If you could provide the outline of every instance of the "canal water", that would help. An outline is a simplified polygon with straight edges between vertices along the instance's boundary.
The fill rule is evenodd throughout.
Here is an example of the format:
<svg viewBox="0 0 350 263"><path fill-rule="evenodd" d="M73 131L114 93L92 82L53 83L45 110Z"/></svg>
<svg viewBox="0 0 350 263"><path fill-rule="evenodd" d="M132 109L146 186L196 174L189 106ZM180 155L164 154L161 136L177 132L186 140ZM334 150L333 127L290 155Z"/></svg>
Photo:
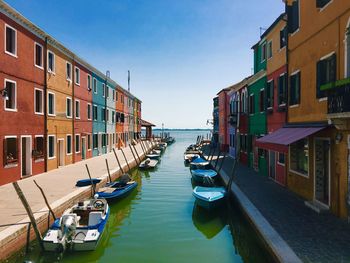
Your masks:
<svg viewBox="0 0 350 263"><path fill-rule="evenodd" d="M23 255L19 254L9 262L22 262L26 261L37 262L115 262L129 263L140 262L192 262L209 263L218 262L222 263L226 262L235 263L241 262L254 263L272 262L263 248L258 238L237 207L228 206L213 213L209 213L196 206L192 193L191 178L189 168L184 166L183 155L186 146L194 142L200 133L207 135L207 131L200 132L196 131L175 131L170 134L176 138L176 142L167 148L161 159L160 165L153 171L145 172L134 170L132 174L139 186L131 195L119 202L111 205L111 214L106 231L96 251L88 252L67 252L63 254L52 254L40 252L37 245L33 242L29 255Z"/></svg>

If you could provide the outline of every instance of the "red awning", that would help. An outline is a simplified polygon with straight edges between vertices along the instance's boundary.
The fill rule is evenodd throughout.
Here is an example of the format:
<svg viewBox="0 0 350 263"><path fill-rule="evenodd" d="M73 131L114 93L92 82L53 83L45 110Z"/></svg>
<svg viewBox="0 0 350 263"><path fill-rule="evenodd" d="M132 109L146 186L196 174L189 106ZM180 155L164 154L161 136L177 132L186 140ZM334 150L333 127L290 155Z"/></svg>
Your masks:
<svg viewBox="0 0 350 263"><path fill-rule="evenodd" d="M268 149L276 151L283 152L287 153L288 149L288 145L313 134L325 128L325 126L321 127L297 127L281 128L274 132L256 140L256 146L260 148Z"/></svg>

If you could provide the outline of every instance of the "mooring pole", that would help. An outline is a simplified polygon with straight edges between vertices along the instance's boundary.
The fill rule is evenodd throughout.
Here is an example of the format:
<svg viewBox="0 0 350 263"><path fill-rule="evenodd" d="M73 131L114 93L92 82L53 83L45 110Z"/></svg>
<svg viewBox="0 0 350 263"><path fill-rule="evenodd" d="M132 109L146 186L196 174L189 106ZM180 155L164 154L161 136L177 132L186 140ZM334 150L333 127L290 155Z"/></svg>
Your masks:
<svg viewBox="0 0 350 263"><path fill-rule="evenodd" d="M210 163L211 162L212 162L213 157L215 153L215 149L216 150L214 146L212 157L211 155ZM219 149L219 148L218 147L218 149Z"/></svg>
<svg viewBox="0 0 350 263"><path fill-rule="evenodd" d="M141 148L144 154L145 156L146 154L143 147L142 140L140 140L140 142Z"/></svg>
<svg viewBox="0 0 350 263"><path fill-rule="evenodd" d="M94 196L95 194L95 185L93 183L89 169L87 164L85 164L88 175L91 183L93 194Z"/></svg>
<svg viewBox="0 0 350 263"><path fill-rule="evenodd" d="M140 141L143 151L144 151L144 155L148 154L147 153L147 150L144 145L142 140Z"/></svg>
<svg viewBox="0 0 350 263"><path fill-rule="evenodd" d="M137 160L132 148L131 144L129 144L129 147L132 153L134 159L137 165L138 165L138 160Z"/></svg>
<svg viewBox="0 0 350 263"><path fill-rule="evenodd" d="M35 220L34 216L30 207L20 187L17 182L14 182L12 183L17 193L17 194L21 201L30 219L31 223L33 226L36 237L39 243L41 249L44 250L44 247L42 241L42 237Z"/></svg>
<svg viewBox="0 0 350 263"><path fill-rule="evenodd" d="M128 162L125 154L122 148L121 150L125 160L128 167L128 171L130 171L131 170Z"/></svg>
<svg viewBox="0 0 350 263"><path fill-rule="evenodd" d="M132 145L136 154L139 161L140 164L141 162L141 160L139 156L135 145Z"/></svg>
<svg viewBox="0 0 350 263"><path fill-rule="evenodd" d="M220 149L215 163L215 170L216 168L218 163L221 153Z"/></svg>
<svg viewBox="0 0 350 263"><path fill-rule="evenodd" d="M45 194L43 190L34 179L33 181L35 184L39 189L43 197L47 207L48 207L49 211L52 215L55 221L56 219L56 217L51 207L50 206Z"/></svg>
<svg viewBox="0 0 350 263"><path fill-rule="evenodd" d="M108 161L109 160L105 159L106 167L107 167L108 175L110 182L112 182L112 178L111 178L109 166Z"/></svg>
<svg viewBox="0 0 350 263"><path fill-rule="evenodd" d="M113 147L113 151L116 159L119 167L122 172L123 175L124 173L124 171L121 165L118 157L116 152L114 148Z"/></svg>
<svg viewBox="0 0 350 263"><path fill-rule="evenodd" d="M218 170L218 174L221 170L226 157L227 153L228 152L225 152L221 163Z"/></svg>

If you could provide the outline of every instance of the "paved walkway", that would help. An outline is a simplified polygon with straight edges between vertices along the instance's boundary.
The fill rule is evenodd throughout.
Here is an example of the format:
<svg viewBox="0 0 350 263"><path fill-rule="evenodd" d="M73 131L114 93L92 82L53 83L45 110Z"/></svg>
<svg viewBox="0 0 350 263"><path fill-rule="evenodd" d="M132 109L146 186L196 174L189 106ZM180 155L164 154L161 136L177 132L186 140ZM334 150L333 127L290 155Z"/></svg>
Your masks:
<svg viewBox="0 0 350 263"><path fill-rule="evenodd" d="M241 190L250 200L272 226L294 251L300 259L305 262L326 263L338 262L350 262L350 225L344 220L338 218L331 214L318 214L304 205L304 200L292 192L269 179L260 175L252 169L242 165L239 165L237 171L234 181ZM233 162L232 158L227 157L223 164L223 169L227 175L230 173L232 168ZM223 179L228 181L228 177Z"/></svg>
<svg viewBox="0 0 350 263"><path fill-rule="evenodd" d="M106 179L108 175L105 160L108 160L110 170L112 175L120 171L119 167L113 152L107 154L89 159L41 174L18 181L18 183L29 203L36 218L43 214L47 214L48 209L45 204L42 196L39 190L35 185L33 179L43 188L50 204L54 210L63 203L82 193L87 191L87 187L77 188L75 184L77 180L89 178L85 166L87 163L92 177ZM0 247L5 244L10 236L15 236L17 232L21 228L26 227L26 225L10 225L16 223L29 222L26 212L16 193L12 184L7 184L0 187ZM117 155L124 171L127 171L127 164L121 150L117 150ZM129 147L123 149L129 164L134 163L134 159ZM142 148L139 143L136 148L139 155L143 154Z"/></svg>

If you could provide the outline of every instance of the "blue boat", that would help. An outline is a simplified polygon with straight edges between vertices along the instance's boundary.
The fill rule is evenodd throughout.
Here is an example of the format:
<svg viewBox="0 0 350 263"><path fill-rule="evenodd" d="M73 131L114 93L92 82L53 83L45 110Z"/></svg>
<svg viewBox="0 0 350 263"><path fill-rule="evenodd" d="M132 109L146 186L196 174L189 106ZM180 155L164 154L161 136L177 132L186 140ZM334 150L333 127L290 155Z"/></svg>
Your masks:
<svg viewBox="0 0 350 263"><path fill-rule="evenodd" d="M196 201L197 205L209 210L216 208L223 204L225 199L226 193L226 189L223 187L208 187L196 186L193 191L193 195L196 199Z"/></svg>
<svg viewBox="0 0 350 263"><path fill-rule="evenodd" d="M76 182L76 186L79 187L89 186L89 185L93 184L97 184L102 181L100 180L102 179L92 178L91 180L89 179L85 179L79 180Z"/></svg>
<svg viewBox="0 0 350 263"><path fill-rule="evenodd" d="M103 198L109 201L113 201L118 200L124 197L130 193L132 193L130 192L138 186L137 182L135 181L123 182L118 181L110 183L109 183L104 186L105 187L100 188L98 192L96 192L99 198Z"/></svg>
<svg viewBox="0 0 350 263"><path fill-rule="evenodd" d="M204 184L209 184L213 183L217 175L217 173L215 170L209 169L194 169L196 170L191 170L191 172L193 180L199 183Z"/></svg>
<svg viewBox="0 0 350 263"><path fill-rule="evenodd" d="M194 170L197 169L208 169L210 165L210 163L206 160L200 157L195 159L190 163L190 169Z"/></svg>

